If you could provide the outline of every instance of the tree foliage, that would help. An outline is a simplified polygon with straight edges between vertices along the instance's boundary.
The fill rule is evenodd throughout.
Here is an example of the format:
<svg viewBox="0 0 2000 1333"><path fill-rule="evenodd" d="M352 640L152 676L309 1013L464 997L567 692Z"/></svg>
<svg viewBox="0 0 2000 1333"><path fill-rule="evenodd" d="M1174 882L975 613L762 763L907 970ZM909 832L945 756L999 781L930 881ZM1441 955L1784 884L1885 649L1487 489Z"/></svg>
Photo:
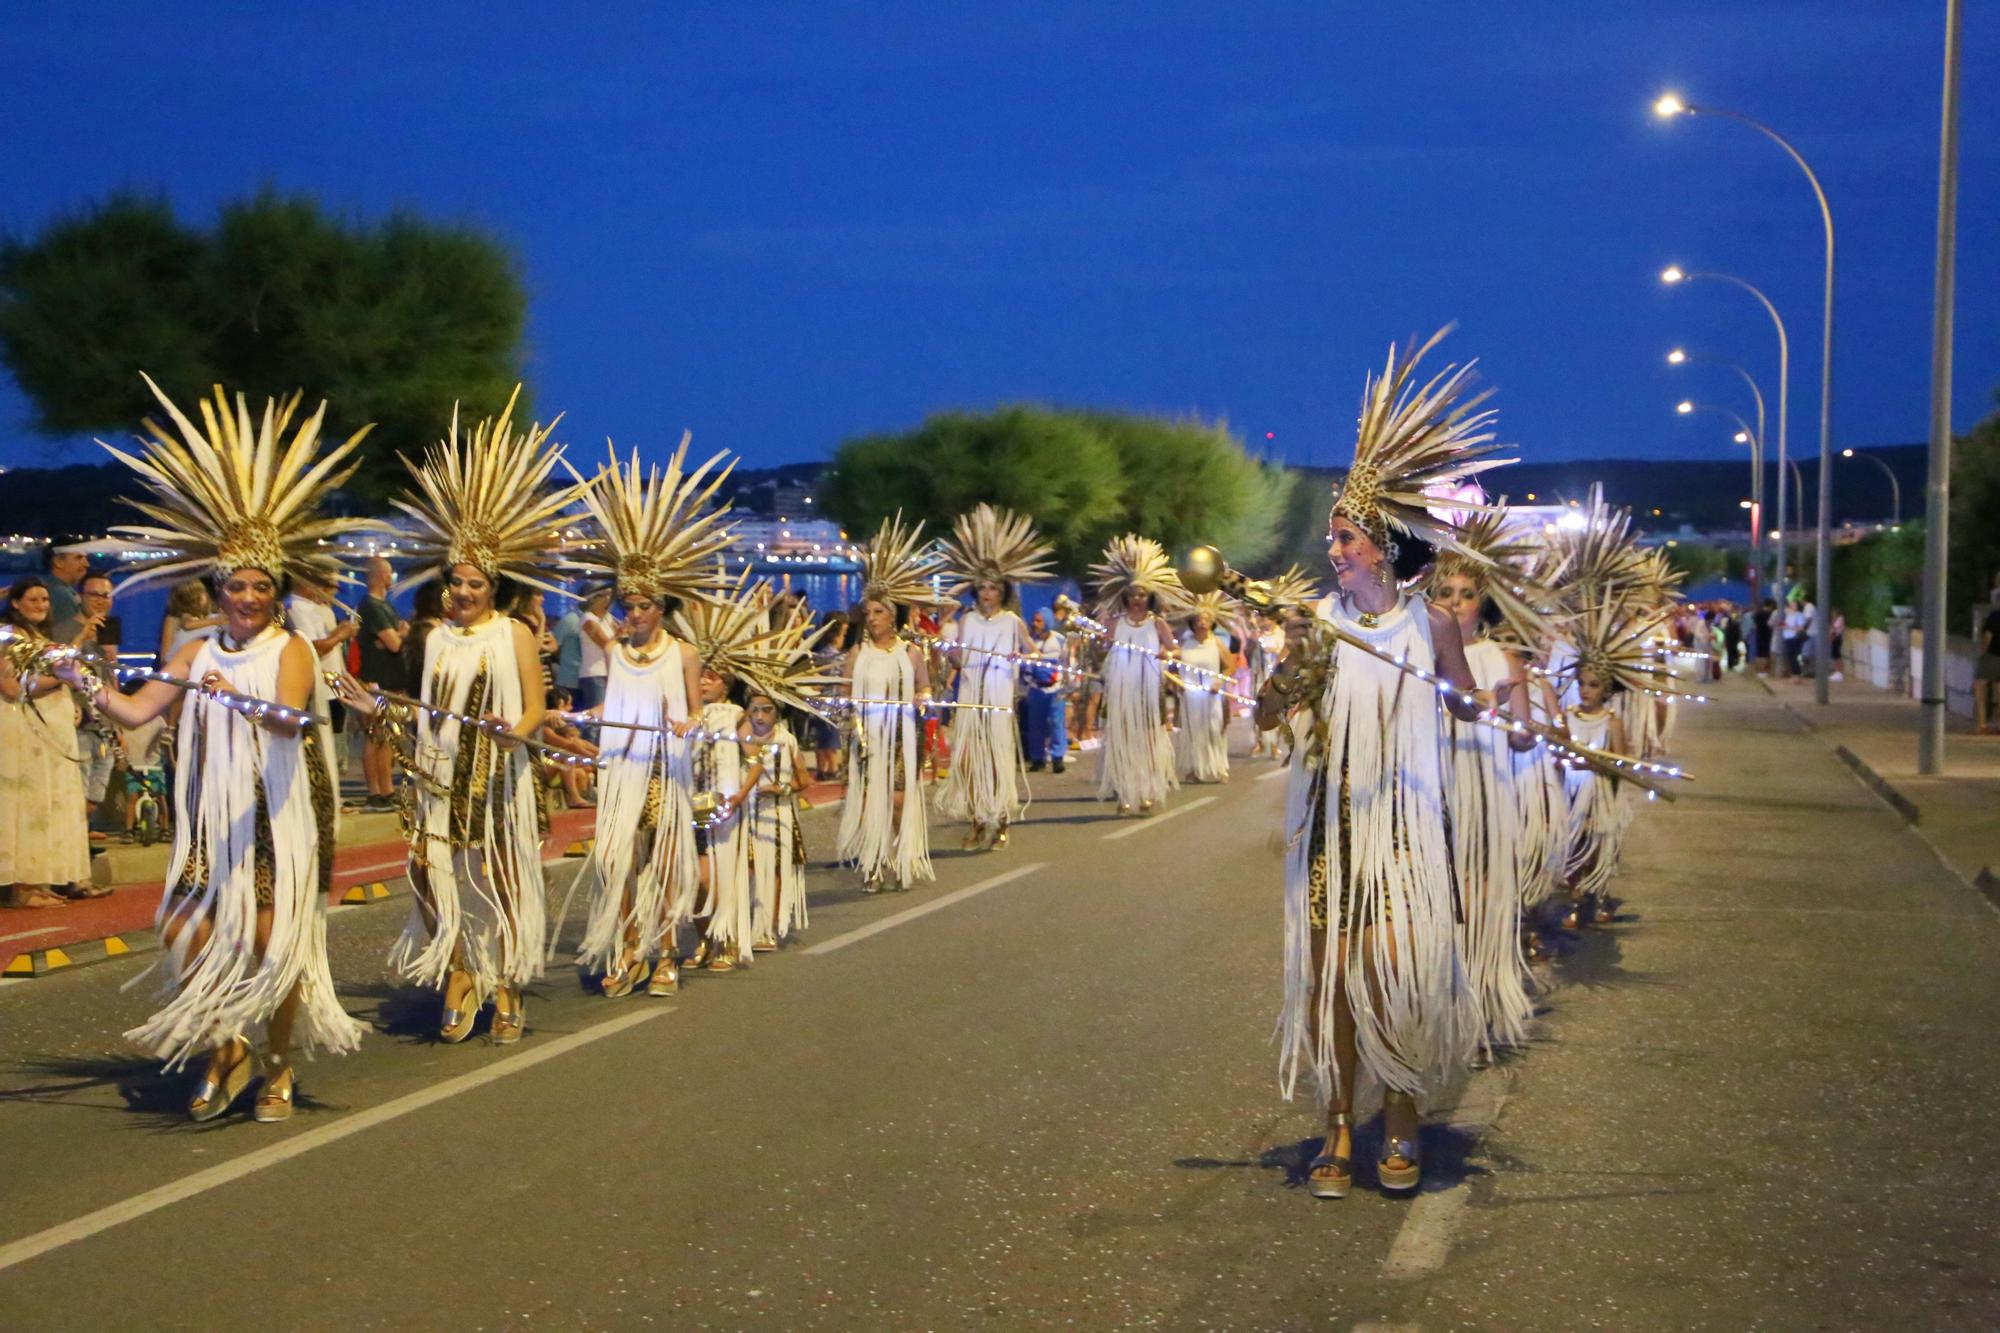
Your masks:
<svg viewBox="0 0 2000 1333"><path fill-rule="evenodd" d="M1954 442L1948 540L1946 623L1951 634L1966 632L1966 607L1985 601L1995 578L2000 576L2000 465L2000 413L1994 413Z"/></svg>
<svg viewBox="0 0 2000 1333"><path fill-rule="evenodd" d="M1835 546L1832 551L1832 606L1842 611L1850 628L1887 629L1892 606L1918 606L1924 562L1925 525L1918 521L1905 523L1899 529L1878 531L1852 543ZM1956 633L1963 625L1948 621L1949 630Z"/></svg>
<svg viewBox="0 0 2000 1333"><path fill-rule="evenodd" d="M982 500L1033 515L1042 533L1055 547L1058 567L1077 575L1097 556L1106 540L1128 529L1156 538L1173 551L1202 540L1217 543L1238 563L1254 562L1270 549L1292 480L1286 473L1252 458L1221 424L1012 405L988 414L946 413L933 416L909 433L860 437L842 444L821 489L825 505L855 536L864 536L891 512L928 520L936 532Z"/></svg>
<svg viewBox="0 0 2000 1333"><path fill-rule="evenodd" d="M258 399L302 388L310 403L329 400L328 427L342 436L369 420L378 426L364 446L372 463L393 463L397 451L414 454L442 435L455 400L474 416L499 410L519 376L526 298L513 258L498 241L474 229L397 215L367 226L329 218L315 201L266 193L225 207L207 231L182 223L164 200L127 195L51 224L32 240L0 243L0 357L35 408L35 428L48 435L125 432L157 408L138 376L147 372L178 402L189 403L216 383ZM400 467L364 466L356 489L377 496L400 480Z"/></svg>

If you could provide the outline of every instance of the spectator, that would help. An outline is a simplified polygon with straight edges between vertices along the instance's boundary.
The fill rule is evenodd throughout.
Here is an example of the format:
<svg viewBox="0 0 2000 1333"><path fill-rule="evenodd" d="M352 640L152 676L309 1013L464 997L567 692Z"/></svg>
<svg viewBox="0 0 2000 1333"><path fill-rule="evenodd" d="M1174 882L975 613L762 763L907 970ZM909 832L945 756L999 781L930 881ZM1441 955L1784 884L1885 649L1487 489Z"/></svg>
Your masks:
<svg viewBox="0 0 2000 1333"><path fill-rule="evenodd" d="M1742 619L1733 607L1724 611L1721 628L1722 638L1728 670L1732 672L1737 670L1742 655L1743 639Z"/></svg>
<svg viewBox="0 0 2000 1333"><path fill-rule="evenodd" d="M433 577L418 584L413 591L410 629L405 635L401 651L404 679L413 684L421 683L428 637L444 620L443 586L440 579Z"/></svg>
<svg viewBox="0 0 2000 1333"><path fill-rule="evenodd" d="M86 574L81 582L82 615L56 625L51 637L73 645L109 665L102 669L109 680L118 662L122 633L121 619L111 614L113 587L107 574ZM94 822L109 789L117 751L114 725L91 710L86 710L78 730L78 746L84 772L87 822ZM88 835L91 843L109 842L110 834L93 828ZM110 891L102 888L86 896L102 896Z"/></svg>
<svg viewBox="0 0 2000 1333"><path fill-rule="evenodd" d="M160 817L155 836L165 834L171 805L170 790L165 769L165 742L169 734L162 714L136 728L120 728L118 738L122 759L125 793L123 827L128 840L132 839L138 800L142 794L150 794L158 804Z"/></svg>
<svg viewBox="0 0 2000 1333"><path fill-rule="evenodd" d="M1753 637L1753 660L1758 673L1769 675L1771 671L1775 605L1774 599L1766 597L1752 617Z"/></svg>
<svg viewBox="0 0 2000 1333"><path fill-rule="evenodd" d="M551 677L557 687L574 698L579 684L583 641L581 625L583 614L582 606L572 601L551 628L550 632L556 643L555 663Z"/></svg>
<svg viewBox="0 0 2000 1333"><path fill-rule="evenodd" d="M85 797L75 726L76 709L66 688L51 675L18 676L6 654L0 654L0 905L22 908L60 907L67 898L96 896L92 888ZM31 575L17 580L8 590L0 620L34 639L46 639L51 624L49 588L42 578Z"/></svg>
<svg viewBox="0 0 2000 1333"><path fill-rule="evenodd" d="M1068 749L1066 701L1072 678L1060 669L1067 661L1067 640L1050 628L1044 612L1036 611L1029 622L1028 632L1041 660L1024 663L1022 674L1027 690L1022 705L1024 738L1029 771L1040 771L1049 766L1058 774L1064 772Z"/></svg>
<svg viewBox="0 0 2000 1333"><path fill-rule="evenodd" d="M1842 681L1844 677L1843 665L1844 659L1844 639L1846 628L1843 612L1837 607L1831 609L1832 618L1829 628L1830 674L1828 678L1832 681Z"/></svg>
<svg viewBox="0 0 2000 1333"><path fill-rule="evenodd" d="M573 696L577 711L589 711L603 702L608 670L608 649L618 636L620 627L610 612L612 590L609 584L592 588L585 598L581 627L583 634L577 693Z"/></svg>
<svg viewBox="0 0 2000 1333"><path fill-rule="evenodd" d="M1789 594L1786 608L1780 619L1785 673L1797 680L1802 670L1803 656L1813 625L1812 609L1802 585L1794 585Z"/></svg>
<svg viewBox="0 0 2000 1333"><path fill-rule="evenodd" d="M42 581L51 601L48 619L51 637L57 637L56 628L82 617L82 604L78 587L88 571L88 554L76 546L51 547L46 557L47 574Z"/></svg>
<svg viewBox="0 0 2000 1333"><path fill-rule="evenodd" d="M2000 729L1990 724L1993 714L1992 695L2000 686L2000 575L1996 577L1989 599L1989 608L1983 619L1978 636L1974 687L1975 729L1979 734L1991 734Z"/></svg>
<svg viewBox="0 0 2000 1333"><path fill-rule="evenodd" d="M170 592L165 616L162 623L156 666L164 667L184 643L193 638L209 637L224 619L216 612L207 584L200 578L189 578L175 584Z"/></svg>
<svg viewBox="0 0 2000 1333"><path fill-rule="evenodd" d="M376 557L370 560L367 569L368 595L361 606L359 618L360 680L372 689L395 693L409 692L401 652L409 625L401 619L387 597L393 582L393 570L386 558ZM377 812L394 809L394 762L389 740L370 737L364 749L363 764L367 793L364 809Z"/></svg>
<svg viewBox="0 0 2000 1333"><path fill-rule="evenodd" d="M290 629L311 641L319 662L314 681L313 704L315 715L327 724L330 733L322 738L328 743L328 758L338 767L339 752L335 738L343 729L345 711L325 680L326 673L344 670L345 645L358 633L358 621L338 622L333 605L335 588L302 571L295 571L292 578L293 592L287 603L286 619Z"/></svg>

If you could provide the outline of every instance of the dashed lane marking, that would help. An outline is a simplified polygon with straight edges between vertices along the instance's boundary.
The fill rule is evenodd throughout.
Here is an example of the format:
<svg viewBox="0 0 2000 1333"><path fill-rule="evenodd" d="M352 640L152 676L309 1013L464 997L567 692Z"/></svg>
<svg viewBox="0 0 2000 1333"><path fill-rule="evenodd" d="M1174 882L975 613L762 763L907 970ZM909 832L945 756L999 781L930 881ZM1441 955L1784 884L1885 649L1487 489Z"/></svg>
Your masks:
<svg viewBox="0 0 2000 1333"><path fill-rule="evenodd" d="M810 945L801 952L806 955L824 954L843 948L979 894L1047 868L1047 863L1035 862L1014 869L941 896L929 902L910 908L828 940Z"/></svg>
<svg viewBox="0 0 2000 1333"><path fill-rule="evenodd" d="M1290 770L1288 765L1281 765L1258 775L1253 781L1264 782L1283 777L1288 774Z"/></svg>
<svg viewBox="0 0 2000 1333"><path fill-rule="evenodd" d="M1218 797L1209 795L1167 808L1154 815L1146 817L1105 834L1103 840L1116 840L1129 837L1196 809L1201 808L1216 801Z"/></svg>
<svg viewBox="0 0 2000 1333"><path fill-rule="evenodd" d="M498 1062L289 1137L283 1141L134 1196L0 1247L0 1272L57 1249L95 1235L427 1107L523 1071L673 1011L653 1007L603 1022L580 1032L553 1039Z"/></svg>
<svg viewBox="0 0 2000 1333"><path fill-rule="evenodd" d="M1388 1281L1409 1281L1429 1276L1442 1268L1449 1255L1452 1239L1470 1201L1471 1191L1467 1181L1446 1182L1447 1188L1421 1193L1412 1203L1381 1267L1381 1276ZM1501 1070L1495 1070L1476 1080L1468 1090L1474 1095L1462 1101L1449 1117L1449 1123L1478 1140L1491 1130L1508 1098L1510 1081Z"/></svg>

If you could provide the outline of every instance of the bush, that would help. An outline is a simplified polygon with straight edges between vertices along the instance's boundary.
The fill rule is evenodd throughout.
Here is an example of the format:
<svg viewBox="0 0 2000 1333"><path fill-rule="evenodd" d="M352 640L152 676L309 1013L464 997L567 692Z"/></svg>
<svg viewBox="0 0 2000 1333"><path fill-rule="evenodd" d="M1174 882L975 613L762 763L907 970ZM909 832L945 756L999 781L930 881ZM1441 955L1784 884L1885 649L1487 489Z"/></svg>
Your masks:
<svg viewBox="0 0 2000 1333"><path fill-rule="evenodd" d="M1892 605L1918 606L1924 562L1924 523L1905 522L1899 530L1882 530L1854 543L1834 547L1832 555L1833 604L1844 612L1849 628L1887 629Z"/></svg>

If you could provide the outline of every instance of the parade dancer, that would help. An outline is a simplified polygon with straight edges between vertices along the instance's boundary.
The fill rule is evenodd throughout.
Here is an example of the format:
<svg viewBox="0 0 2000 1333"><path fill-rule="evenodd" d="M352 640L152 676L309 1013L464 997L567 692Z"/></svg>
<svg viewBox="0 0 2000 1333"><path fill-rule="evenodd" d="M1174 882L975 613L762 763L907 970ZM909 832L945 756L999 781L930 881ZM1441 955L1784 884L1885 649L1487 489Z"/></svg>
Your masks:
<svg viewBox="0 0 2000 1333"><path fill-rule="evenodd" d="M574 560L575 567L613 577L624 615L622 634L608 647L604 701L591 712L602 719L598 760L597 830L584 876L590 905L578 962L601 973L601 994L614 998L630 994L644 981L649 995L672 995L678 988L675 935L694 909L699 887L686 735L700 688L701 663L696 648L664 630L664 622L690 600L713 597L730 587L717 561L733 536L712 500L731 470L720 452L692 472L684 470L689 438L685 433L665 469L641 469L636 451L624 466L614 455L581 494L600 533Z"/></svg>
<svg viewBox="0 0 2000 1333"><path fill-rule="evenodd" d="M774 919L785 903L767 901L767 895L785 895L785 877L767 854L801 855L795 811L787 838L777 786L797 787L797 741L787 749L759 707L808 707L807 690L826 682L811 655L818 635L797 608L772 616L765 583L746 588L741 581L727 598L687 603L675 624L699 656L701 701L691 761L703 899L694 916L703 933L687 965L720 972L749 964L761 938L775 948ZM803 880L795 878L790 912L803 925Z"/></svg>
<svg viewBox="0 0 2000 1333"><path fill-rule="evenodd" d="M1178 644L1176 678L1181 702L1178 723L1173 733L1176 773L1182 782L1210 783L1226 781L1229 775L1227 732L1230 710L1226 691L1235 672L1236 660L1230 649L1214 631L1217 624L1233 615L1231 607L1218 593L1208 593L1196 599L1185 615L1189 626Z"/></svg>
<svg viewBox="0 0 2000 1333"><path fill-rule="evenodd" d="M1098 769L1099 800L1116 800L1119 816L1149 815L1178 784L1172 739L1163 711L1163 667L1176 656L1176 646L1165 615L1183 613L1190 601L1159 542L1129 534L1114 539L1105 549L1103 559L1089 570L1096 589L1096 612L1104 624L1103 723Z"/></svg>
<svg viewBox="0 0 2000 1333"><path fill-rule="evenodd" d="M1020 660L1038 652L1020 613L1019 584L1048 575L1050 547L1040 540L1029 518L983 504L955 522L953 538L943 543L947 575L955 581L953 596L970 590L977 600L945 629L945 655L957 668L956 702L973 706L957 710L950 729L951 768L936 800L941 818L971 823L962 850L977 850L991 837L992 848L1007 846L1010 822L1026 808L1027 795L1014 708Z"/></svg>
<svg viewBox="0 0 2000 1333"><path fill-rule="evenodd" d="M1450 717L1446 724L1453 862L1460 904L1459 941L1464 964L1483 1013L1482 1040L1487 1049L1524 1045L1533 1009L1522 942L1523 875L1534 861L1547 859L1528 846L1524 791L1531 783L1539 794L1541 775L1534 766L1539 743L1534 736ZM1507 719L1530 719L1528 678L1522 658L1489 634L1489 605L1514 643L1545 640L1548 609L1558 600L1551 590L1531 582L1525 568L1536 558L1537 546L1514 538L1504 506L1469 516L1457 529L1458 549L1441 552L1423 586L1427 597L1456 620L1480 705Z"/></svg>
<svg viewBox="0 0 2000 1333"><path fill-rule="evenodd" d="M906 891L913 882L933 880L922 793L914 790L920 782L922 715L931 698L926 653L898 635L910 607L935 603L930 580L943 574L941 558L922 549L922 524L906 528L899 514L885 522L863 558L863 635L846 656L845 675L853 710L847 767L848 779L837 840L839 858L862 872L864 893L891 887Z"/></svg>
<svg viewBox="0 0 2000 1333"><path fill-rule="evenodd" d="M378 736L405 732L413 748L402 756L414 780L409 871L417 902L389 961L407 980L444 991L439 1036L450 1044L465 1041L487 1002L495 1007L489 1035L496 1045L517 1042L526 1030L521 987L543 974L547 932L546 889L540 855L545 820L524 741L538 731L546 711L544 681L533 631L499 611L521 585L561 592L548 578L573 488L547 486L562 451L548 442L555 423L517 432L512 425L518 385L501 414L464 431L455 406L449 436L418 465L405 459L419 490L393 502L415 521L415 536L404 543L420 564L405 584L436 577L444 584L446 619L426 638L418 707L383 701L352 679L342 680L342 699L372 720Z"/></svg>
<svg viewBox="0 0 2000 1333"><path fill-rule="evenodd" d="M1325 624L1299 613L1288 619L1288 652L1259 702L1267 726L1288 715L1294 740L1286 813L1285 1005L1279 1027L1282 1087L1289 1098L1302 1068L1314 1074L1325 1103L1326 1142L1309 1166L1308 1189L1315 1198L1342 1198L1352 1185L1351 1117L1363 1075L1384 1086L1384 1131L1377 1169L1385 1190L1412 1190L1420 1183L1417 1097L1439 1089L1476 1048L1480 1017L1459 958L1437 695L1395 663L1430 672L1466 695L1474 689L1456 621L1418 595L1400 591L1395 561L1412 561L1420 535L1452 549L1452 529L1429 511L1426 487L1454 484L1493 465L1489 413L1455 400L1471 369L1452 367L1421 386L1411 373L1437 336L1411 357L1392 348L1385 373L1367 380L1353 466L1339 487L1329 520L1329 556L1337 581ZM1456 718L1477 716L1477 703L1454 694L1447 705ZM1389 661L1333 634L1333 629L1388 656Z"/></svg>
<svg viewBox="0 0 2000 1333"><path fill-rule="evenodd" d="M1566 732L1578 743L1620 754L1635 753L1616 704L1620 696L1637 695L1651 712L1651 699L1644 692L1654 681L1648 641L1658 628L1655 615L1630 603L1612 599L1587 608L1577 616L1571 633L1577 654L1573 670L1579 703L1566 714ZM1564 880L1570 906L1564 924L1570 927L1608 923L1616 917L1608 889L1617 872L1624 836L1634 809L1634 786L1586 769L1572 768L1567 773L1568 812Z"/></svg>
<svg viewBox="0 0 2000 1333"><path fill-rule="evenodd" d="M214 581L223 621L216 635L184 642L164 665L165 674L198 687L188 692L157 679L122 695L73 659L62 670L100 712L122 727L136 728L179 707L172 849L156 924L172 971L167 1004L127 1036L174 1069L205 1054L205 1067L187 1109L192 1120L207 1121L226 1113L250 1083L256 1029L264 1037L263 1078L252 1112L258 1122L283 1121L292 1113L298 1083L289 1059L294 1045L343 1054L358 1047L364 1030L339 1005L329 968L325 925L338 815L334 771L311 715L317 660L311 643L283 627L280 606L289 575L300 573L330 584L339 572L323 548L338 535L381 528L374 521L323 518L317 507L356 470L348 461L367 427L332 449L320 448L325 403L292 431L299 397L271 403L254 419L242 394L231 404L218 387L196 426L148 379L174 430L148 420L136 452L109 451L137 473L152 498L135 504L154 524L113 529L167 555L147 560L125 585L203 574Z"/></svg>

